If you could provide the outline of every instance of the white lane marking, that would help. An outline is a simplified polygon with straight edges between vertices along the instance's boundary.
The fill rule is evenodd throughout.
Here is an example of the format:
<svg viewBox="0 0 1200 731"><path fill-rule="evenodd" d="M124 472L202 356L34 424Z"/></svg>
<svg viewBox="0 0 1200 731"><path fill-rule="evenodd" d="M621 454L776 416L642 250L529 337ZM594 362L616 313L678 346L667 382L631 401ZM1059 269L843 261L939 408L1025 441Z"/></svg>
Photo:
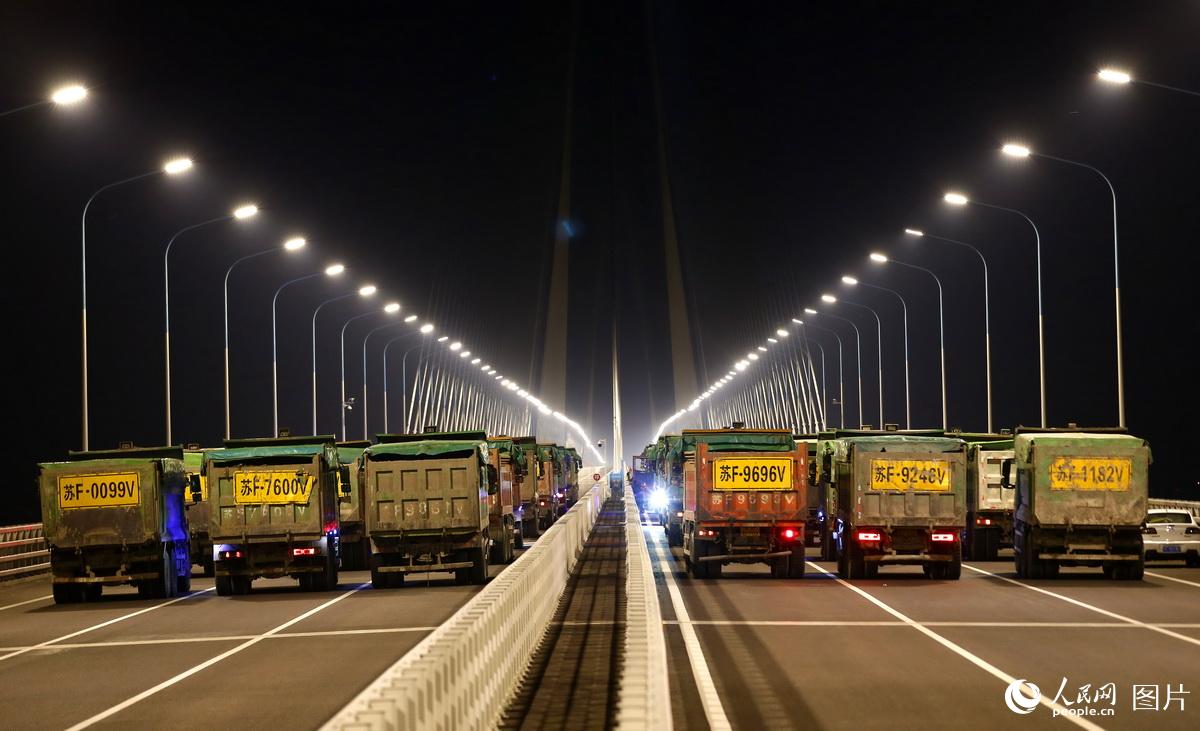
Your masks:
<svg viewBox="0 0 1200 731"><path fill-rule="evenodd" d="M39 649L84 634L173 604L197 596L213 590L213 588L201 590L141 609L71 633L22 649L10 652L0 656L1 661L20 655L35 649Z"/></svg>
<svg viewBox="0 0 1200 731"><path fill-rule="evenodd" d="M715 626L850 627L904 627L908 625L901 621L851 621L817 620L693 620L685 622L678 620L664 620L663 624L677 625L684 624ZM921 625L933 627L999 628L1116 628L1139 629L1135 625L1119 622L999 622L973 621L924 621ZM1190 628L1200 628L1200 623L1193 624L1158 624L1154 626L1166 626Z"/></svg>
<svg viewBox="0 0 1200 731"><path fill-rule="evenodd" d="M664 578L675 614L681 621L679 625L707 722L713 731L725 731L732 728L726 715L697 635L692 624L681 594L673 575L673 569L663 552L661 542L647 538L648 545L652 543Z"/></svg>
<svg viewBox="0 0 1200 731"><path fill-rule="evenodd" d="M53 651L61 649L85 649L136 646L180 644L211 642L235 642L256 638L260 635L237 635L164 638L86 643L63 643L40 648L35 648ZM261 638L270 640L281 639L402 633L431 632L437 628L432 626L377 628L300 632L283 632ZM0 652L15 650L33 650L35 646L15 646L11 647L0 647Z"/></svg>
<svg viewBox="0 0 1200 731"><path fill-rule="evenodd" d="M0 606L0 611L1 611L42 601L53 598L52 594L43 596L23 601L10 604L4 606Z"/></svg>
<svg viewBox="0 0 1200 731"><path fill-rule="evenodd" d="M295 624L327 608L353 594L371 585L370 583L363 583L352 589L279 625L195 666L176 675L136 695L70 727L67 731L77 731L91 726L161 691L174 685L199 672L270 637Z"/></svg>
<svg viewBox="0 0 1200 731"><path fill-rule="evenodd" d="M833 578L838 583L866 599L873 604L990 674L1010 685L1018 680L952 641L931 630L923 624L912 619L860 588L847 582L813 563L808 562L813 568ZM1042 695L1040 699L1040 703L1075 724L1090 731L1104 731L1102 727L1086 719L1072 715L1069 710Z"/></svg>
<svg viewBox="0 0 1200 731"><path fill-rule="evenodd" d="M964 564L964 567L976 572L1049 596L1053 597L1082 608L1143 628L1200 646L1200 638L1192 637L1106 610L1079 600L1019 581Z"/></svg>
<svg viewBox="0 0 1200 731"><path fill-rule="evenodd" d="M1151 576L1196 587L1200 587L1200 582L1190 581L1157 573L1146 571L1145 575Z"/></svg>

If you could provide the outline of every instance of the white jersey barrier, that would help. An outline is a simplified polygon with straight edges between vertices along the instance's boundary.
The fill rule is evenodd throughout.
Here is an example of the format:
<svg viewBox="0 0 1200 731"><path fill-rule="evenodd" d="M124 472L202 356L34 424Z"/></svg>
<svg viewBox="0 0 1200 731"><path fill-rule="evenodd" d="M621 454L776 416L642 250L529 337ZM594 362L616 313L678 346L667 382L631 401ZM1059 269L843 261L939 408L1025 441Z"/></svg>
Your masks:
<svg viewBox="0 0 1200 731"><path fill-rule="evenodd" d="M626 609L623 662L618 698L616 725L617 729L642 731L672 728L665 635L653 570L638 507L631 490L625 490L627 556L626 569Z"/></svg>
<svg viewBox="0 0 1200 731"><path fill-rule="evenodd" d="M499 574L455 614L414 647L323 726L327 729L394 731L434 729L495 729L503 710L515 691L555 612L569 576L600 512L608 485L594 484L564 516L540 537L529 550Z"/></svg>

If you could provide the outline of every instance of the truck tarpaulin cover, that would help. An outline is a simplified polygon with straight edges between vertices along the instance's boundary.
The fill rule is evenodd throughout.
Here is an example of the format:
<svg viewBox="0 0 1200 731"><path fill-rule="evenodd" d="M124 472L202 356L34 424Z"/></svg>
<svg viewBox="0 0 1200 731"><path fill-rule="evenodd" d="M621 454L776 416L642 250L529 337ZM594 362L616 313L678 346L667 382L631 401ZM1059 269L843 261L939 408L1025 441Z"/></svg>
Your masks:
<svg viewBox="0 0 1200 731"><path fill-rule="evenodd" d="M450 440L431 439L417 441L377 444L367 450L370 459L396 459L408 457L423 458L454 456L468 456L473 453L485 464L487 460L486 443L482 441Z"/></svg>
<svg viewBox="0 0 1200 731"><path fill-rule="evenodd" d="M308 459L325 451L327 444L317 443L312 444L278 445L232 448L218 450L208 453L207 458L214 463L233 463L261 459L287 457L302 457Z"/></svg>
<svg viewBox="0 0 1200 731"><path fill-rule="evenodd" d="M521 448L510 438L489 438L488 443L490 448L494 448L503 454L507 455L511 462L519 473L524 473L527 469L527 463L525 455L525 450Z"/></svg>
<svg viewBox="0 0 1200 731"><path fill-rule="evenodd" d="M1130 450L1149 445L1143 439L1123 434L1112 434L1074 432L1070 433L1031 433L1017 435L1012 442L1016 460L1021 464L1028 464L1030 460L1030 452L1036 443L1051 445L1057 448L1088 447L1094 448L1106 443L1119 450Z"/></svg>
<svg viewBox="0 0 1200 731"><path fill-rule="evenodd" d="M787 431L738 431L720 430L718 431L685 431L680 442L683 451L694 451L697 443L705 443L710 452L793 452L796 448L791 433ZM671 445L673 452L675 445Z"/></svg>
<svg viewBox="0 0 1200 731"><path fill-rule="evenodd" d="M848 450L853 446L860 451L877 452L895 451L946 452L954 452L962 450L963 444L961 440L954 438L899 435L882 435L878 436L847 437L826 442L827 448L831 447L836 459L844 462L848 457Z"/></svg>

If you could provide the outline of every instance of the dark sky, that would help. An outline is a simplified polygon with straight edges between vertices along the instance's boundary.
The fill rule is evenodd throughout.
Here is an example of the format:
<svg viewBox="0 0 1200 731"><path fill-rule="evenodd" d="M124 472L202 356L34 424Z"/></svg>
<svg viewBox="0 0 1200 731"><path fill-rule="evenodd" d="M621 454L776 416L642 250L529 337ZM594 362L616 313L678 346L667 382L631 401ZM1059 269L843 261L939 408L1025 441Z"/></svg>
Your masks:
<svg viewBox="0 0 1200 731"><path fill-rule="evenodd" d="M95 188L153 168L173 152L192 154L198 166L186 179L152 178L107 192L88 217L93 447L162 442L162 249L172 232L254 199L264 211L253 223L213 225L181 238L171 258L176 440L216 443L221 433L221 278L231 260L301 232L311 243L303 257L264 256L237 275L230 301L235 434L264 435L270 431L270 298L277 284L341 259L351 270L345 284L305 283L287 291L279 306L281 423L303 431L308 425L308 319L315 304L367 279L527 384L538 352L559 175L568 62L576 29L568 412L600 438L608 436L611 327L619 324L626 452L636 451L672 409L654 108L644 4L622 1L547 4L375 4L308 10L289 4L7 3L0 12L0 112L38 98L59 81L79 78L94 90L84 108L41 108L0 118L6 230L9 381L6 428L18 468L0 523L37 518L30 485L36 461L59 458L79 441L79 214ZM948 186L1030 214L1042 232L1050 422L1115 423L1110 207L1104 183L1088 172L1045 161L1008 162L995 149L1011 136L1049 153L1094 164L1112 178L1119 197L1129 427L1155 447L1154 492L1195 495L1196 472L1186 462L1197 401L1192 362L1198 138L1200 99L1145 87L1103 88L1092 79L1098 65L1125 65L1141 78L1200 90L1195 44L1200 6L1194 2L728 4L664 1L653 6L654 47L661 70L672 186L700 364L712 380L756 342L851 273L903 290L910 304L914 423L938 422L936 298L927 280L890 268L868 272L865 255L876 247L937 270L945 282L950 424L981 429L984 410L981 280L971 253L900 240L906 225L974 242L990 256L996 425L1031 424L1038 418L1032 231L1017 217L976 208L949 212L938 200ZM337 424L337 330L358 304L332 305L320 331L321 431ZM884 318L885 405L889 422L902 415L899 313L892 302L859 292ZM875 405L873 326L859 318L864 334L864 401ZM350 389L358 390L363 320L351 329ZM378 350L372 350L372 388L378 393Z"/></svg>

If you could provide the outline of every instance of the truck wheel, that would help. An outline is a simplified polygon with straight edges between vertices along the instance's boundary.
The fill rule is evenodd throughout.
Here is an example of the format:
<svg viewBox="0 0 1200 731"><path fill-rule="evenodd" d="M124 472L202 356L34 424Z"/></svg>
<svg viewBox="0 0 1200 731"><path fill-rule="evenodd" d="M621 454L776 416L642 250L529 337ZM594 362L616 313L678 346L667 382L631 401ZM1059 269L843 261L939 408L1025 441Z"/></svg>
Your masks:
<svg viewBox="0 0 1200 731"><path fill-rule="evenodd" d="M540 517L536 509L532 509L528 515L523 516L522 524L522 528L524 532L524 537L528 538L535 539L540 535Z"/></svg>
<svg viewBox="0 0 1200 731"><path fill-rule="evenodd" d="M866 562L864 559L864 578L869 579L875 579L878 575L880 565L876 562Z"/></svg>
<svg viewBox="0 0 1200 731"><path fill-rule="evenodd" d="M853 579L862 579L865 575L865 563L861 547L851 539L846 548L846 578Z"/></svg>
<svg viewBox="0 0 1200 731"><path fill-rule="evenodd" d="M805 554L805 547L802 545L793 547L791 555L788 562L788 577L794 579L800 579L804 576L806 567Z"/></svg>
<svg viewBox="0 0 1200 731"><path fill-rule="evenodd" d="M1124 562L1121 568L1122 570L1117 575L1118 580L1135 581L1140 581L1144 579L1144 558L1140 557L1136 562Z"/></svg>
<svg viewBox="0 0 1200 731"><path fill-rule="evenodd" d="M191 589L191 556L190 547L187 544L175 546L176 586L177 595L184 595L190 593Z"/></svg>
<svg viewBox="0 0 1200 731"><path fill-rule="evenodd" d="M1102 563L1102 571L1105 578L1111 580L1115 578L1117 572L1113 563L1109 562Z"/></svg>
<svg viewBox="0 0 1200 731"><path fill-rule="evenodd" d="M247 595L250 593L251 589L252 578L250 576L240 575L231 577L232 581L233 594L238 595Z"/></svg>
<svg viewBox="0 0 1200 731"><path fill-rule="evenodd" d="M82 600L82 594L78 585L74 584L52 584L52 592L55 604L68 604L77 603Z"/></svg>
<svg viewBox="0 0 1200 731"><path fill-rule="evenodd" d="M1001 530L998 528L994 528L986 532L987 541L986 542L985 561L998 561L998 555L1001 539Z"/></svg>
<svg viewBox="0 0 1200 731"><path fill-rule="evenodd" d="M176 584L177 572L173 548L169 543L162 547L162 556L159 562L158 577L145 584L139 586L139 596L143 596L142 587L146 587L145 595L149 598L173 598L176 594Z"/></svg>
<svg viewBox="0 0 1200 731"><path fill-rule="evenodd" d="M1191 568L1195 568L1200 567L1200 553L1195 552L1191 552L1186 556L1185 563L1186 567ZM1143 560L1143 567L1144 565L1144 558Z"/></svg>
<svg viewBox="0 0 1200 731"><path fill-rule="evenodd" d="M772 579L787 579L790 568L790 558L786 557L778 557L771 560L770 567Z"/></svg>
<svg viewBox="0 0 1200 731"><path fill-rule="evenodd" d="M705 542L696 541L693 536L691 543L691 559L689 563L690 572L693 579L700 580L708 578L707 563L700 560L707 552Z"/></svg>
<svg viewBox="0 0 1200 731"><path fill-rule="evenodd" d="M217 576L215 581L216 589L216 594L219 596L228 596L233 594L232 577L228 576Z"/></svg>
<svg viewBox="0 0 1200 731"><path fill-rule="evenodd" d="M960 546L956 546L951 563L943 564L941 579L946 580L959 580L961 576L962 566L962 555Z"/></svg>
<svg viewBox="0 0 1200 731"><path fill-rule="evenodd" d="M474 585L481 585L485 584L488 578L488 570L487 555L483 547L471 549L470 554L473 565L469 570L469 582Z"/></svg>
<svg viewBox="0 0 1200 731"><path fill-rule="evenodd" d="M202 562L202 575L205 577L213 577L215 574L215 567L211 552Z"/></svg>
<svg viewBox="0 0 1200 731"><path fill-rule="evenodd" d="M676 525L673 525L668 528L668 546L682 546L683 542L683 532L681 523Z"/></svg>
<svg viewBox="0 0 1200 731"><path fill-rule="evenodd" d="M103 587L101 584L89 584L81 586L83 600L87 602L94 602L99 601L102 595Z"/></svg>
<svg viewBox="0 0 1200 731"><path fill-rule="evenodd" d="M512 534L513 538L513 544L515 549L524 549L524 520L515 524Z"/></svg>

